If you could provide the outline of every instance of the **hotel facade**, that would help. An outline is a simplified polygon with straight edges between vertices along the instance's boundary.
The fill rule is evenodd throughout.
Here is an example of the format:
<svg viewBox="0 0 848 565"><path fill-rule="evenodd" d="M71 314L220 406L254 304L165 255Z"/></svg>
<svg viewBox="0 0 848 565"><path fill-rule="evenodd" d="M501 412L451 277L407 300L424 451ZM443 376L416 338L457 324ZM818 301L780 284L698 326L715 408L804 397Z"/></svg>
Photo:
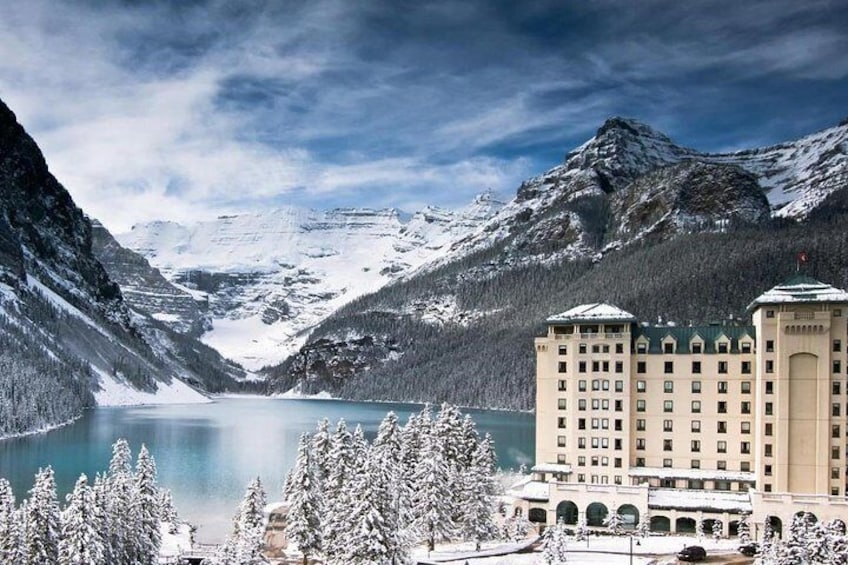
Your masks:
<svg viewBox="0 0 848 565"><path fill-rule="evenodd" d="M717 521L724 536L735 536L739 518L746 513L757 538L766 523L780 534L796 512L811 512L820 520L848 519L848 383L846 379L846 345L848 341L848 293L805 276L798 276L758 296L749 307L751 326L717 325L694 327L642 325L629 313L608 304L584 304L548 319L546 336L537 338L536 460L531 479L513 489L517 509L539 525L585 521L590 527L601 527L609 512L618 512L630 528L643 521L654 531L695 532L699 522L709 534Z"/></svg>

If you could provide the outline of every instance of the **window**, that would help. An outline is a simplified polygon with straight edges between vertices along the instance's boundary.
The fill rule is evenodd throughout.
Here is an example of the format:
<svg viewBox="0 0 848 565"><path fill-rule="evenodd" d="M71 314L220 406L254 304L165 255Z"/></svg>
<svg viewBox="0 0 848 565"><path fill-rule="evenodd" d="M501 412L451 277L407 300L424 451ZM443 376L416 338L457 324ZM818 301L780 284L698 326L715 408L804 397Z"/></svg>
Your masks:
<svg viewBox="0 0 848 565"><path fill-rule="evenodd" d="M720 453L726 453L727 451L727 446L726 441L721 440L717 442L717 452Z"/></svg>
<svg viewBox="0 0 848 565"><path fill-rule="evenodd" d="M693 361L692 364L692 373L695 374L700 374L701 372L701 361Z"/></svg>
<svg viewBox="0 0 848 565"><path fill-rule="evenodd" d="M841 340L837 339L833 340L833 344L832 349L833 352L841 352Z"/></svg>
<svg viewBox="0 0 848 565"><path fill-rule="evenodd" d="M619 451L623 449L622 444L623 446L622 439L618 438L615 438L614 441L614 449Z"/></svg>
<svg viewBox="0 0 848 565"><path fill-rule="evenodd" d="M578 383L578 391L583 392L587 391L587 381L585 380L579 380Z"/></svg>
<svg viewBox="0 0 848 565"><path fill-rule="evenodd" d="M751 342L743 342L740 344L741 348L741 352L746 354L751 353L752 347L752 346Z"/></svg>
<svg viewBox="0 0 848 565"><path fill-rule="evenodd" d="M642 361L638 361L637 364L637 373L640 374L645 374L646 372L646 362Z"/></svg>
<svg viewBox="0 0 848 565"><path fill-rule="evenodd" d="M614 430L617 431L623 431L623 420L621 419L615 419L614 422Z"/></svg>
<svg viewBox="0 0 848 565"><path fill-rule="evenodd" d="M567 389L567 381L562 379L558 381L558 390L561 391L566 391Z"/></svg>
<svg viewBox="0 0 848 565"><path fill-rule="evenodd" d="M673 412L673 401L671 400L667 400L663 402L663 410L665 413L669 413Z"/></svg>
<svg viewBox="0 0 848 565"><path fill-rule="evenodd" d="M615 373L619 374L623 373L623 362L621 361L616 361L615 364Z"/></svg>
<svg viewBox="0 0 848 565"><path fill-rule="evenodd" d="M717 385L718 393L722 394L726 394L728 390L728 385L727 381L718 381Z"/></svg>
<svg viewBox="0 0 848 565"><path fill-rule="evenodd" d="M835 360L837 361L833 361L833 373L838 375L841 371L841 361Z"/></svg>
<svg viewBox="0 0 848 565"><path fill-rule="evenodd" d="M841 412L841 407L839 403L833 403L832 406L832 416L836 416L836 417L840 416Z"/></svg>
<svg viewBox="0 0 848 565"><path fill-rule="evenodd" d="M620 412L623 411L623 401L621 400L615 400L615 408L614 408L616 412Z"/></svg>
<svg viewBox="0 0 848 565"><path fill-rule="evenodd" d="M750 394L751 392L751 381L742 381L741 384L741 393L746 394Z"/></svg>
<svg viewBox="0 0 848 565"><path fill-rule="evenodd" d="M600 419L598 418L592 418L591 421L591 427L594 431L595 430L600 428Z"/></svg>
<svg viewBox="0 0 848 565"><path fill-rule="evenodd" d="M621 468L622 466L622 458L614 458L614 467L617 468Z"/></svg>
<svg viewBox="0 0 848 565"><path fill-rule="evenodd" d="M606 344L602 346L602 352L605 353L609 353L610 349L609 345L606 345Z"/></svg>
<svg viewBox="0 0 848 565"><path fill-rule="evenodd" d="M701 444L700 445L700 440L692 440L691 442L690 451L693 452L700 452L700 448Z"/></svg>
<svg viewBox="0 0 848 565"><path fill-rule="evenodd" d="M566 447L566 436L562 435L558 435L560 436L557 436L557 443L558 447Z"/></svg>
<svg viewBox="0 0 848 565"><path fill-rule="evenodd" d="M723 354L728 352L728 343L726 342L722 342L718 343L718 353L722 353Z"/></svg>
<svg viewBox="0 0 848 565"><path fill-rule="evenodd" d="M751 402L747 401L743 401L740 405L740 409L742 414L751 414Z"/></svg>
<svg viewBox="0 0 848 565"><path fill-rule="evenodd" d="M601 385L601 387L603 391L609 391L610 385L610 381L605 379L606 380L602 380Z"/></svg>
<svg viewBox="0 0 848 565"><path fill-rule="evenodd" d="M567 418L563 417L558 417L557 420L558 424L558 428L563 429L565 429L567 424Z"/></svg>
<svg viewBox="0 0 848 565"><path fill-rule="evenodd" d="M620 354L621 354L624 352L622 343L616 343L615 346L615 353Z"/></svg>
<svg viewBox="0 0 848 565"><path fill-rule="evenodd" d="M751 432L751 423L749 422L741 422L740 427L740 433L743 434L750 434Z"/></svg>
<svg viewBox="0 0 848 565"><path fill-rule="evenodd" d="M670 354L674 353L674 343L672 342L667 342L663 344L664 346L664 353L666 354Z"/></svg>
<svg viewBox="0 0 848 565"><path fill-rule="evenodd" d="M561 410L566 410L566 399L562 398L561 398L559 399L558 400L558 409Z"/></svg>
<svg viewBox="0 0 848 565"><path fill-rule="evenodd" d="M690 468L695 469L700 469L700 460L694 459L690 461Z"/></svg>
<svg viewBox="0 0 848 565"><path fill-rule="evenodd" d="M694 413L700 413L701 411L701 402L699 401L692 401L691 404L691 412Z"/></svg>
<svg viewBox="0 0 848 565"><path fill-rule="evenodd" d="M585 466L586 462L586 457L584 456L578 456L578 466Z"/></svg>
<svg viewBox="0 0 848 565"><path fill-rule="evenodd" d="M584 418L579 418L578 421L578 429L581 430L585 430L586 428L586 419Z"/></svg>
<svg viewBox="0 0 848 565"><path fill-rule="evenodd" d="M722 460L717 460L716 465L717 470L726 470L727 466L726 461Z"/></svg>
<svg viewBox="0 0 848 565"><path fill-rule="evenodd" d="M578 366L578 372L581 373L586 373L586 366L587 366L585 361L579 361Z"/></svg>
<svg viewBox="0 0 848 565"><path fill-rule="evenodd" d="M832 433L831 437L835 439L839 439L841 436L840 430L840 426L838 424L836 425L832 425Z"/></svg>
<svg viewBox="0 0 848 565"><path fill-rule="evenodd" d="M835 467L831 469L831 479L839 479L840 477L840 471L838 467Z"/></svg>
<svg viewBox="0 0 848 565"><path fill-rule="evenodd" d="M557 463L560 464L565 464L566 462L566 455L564 454L557 454Z"/></svg>
<svg viewBox="0 0 848 565"><path fill-rule="evenodd" d="M592 437L591 440L591 447L595 449L599 448L600 446L600 441L598 437Z"/></svg>
<svg viewBox="0 0 848 565"><path fill-rule="evenodd" d="M646 353L647 349L647 344L643 342L639 342L636 347L637 349L637 353L643 354Z"/></svg>
<svg viewBox="0 0 848 565"><path fill-rule="evenodd" d="M592 371L595 372L600 372L600 365L599 361L593 361L592 364Z"/></svg>
<svg viewBox="0 0 848 565"><path fill-rule="evenodd" d="M580 345L579 343L578 349L580 354L586 354L587 352L587 346L585 343L581 343Z"/></svg>
<svg viewBox="0 0 848 565"><path fill-rule="evenodd" d="M749 361L742 361L741 364L741 370L742 374L751 374L751 362Z"/></svg>
<svg viewBox="0 0 848 565"><path fill-rule="evenodd" d="M584 437L579 437L578 440L578 448L581 449L585 449L586 447L586 438Z"/></svg>
<svg viewBox="0 0 848 565"><path fill-rule="evenodd" d="M767 436L773 436L773 424L771 423L766 423L765 426L764 435Z"/></svg>
<svg viewBox="0 0 848 565"><path fill-rule="evenodd" d="M558 351L559 355L567 355L567 345L559 345L558 347Z"/></svg>
<svg viewBox="0 0 848 565"><path fill-rule="evenodd" d="M676 480L674 479L661 479L660 484L661 488L676 488Z"/></svg>
<svg viewBox="0 0 848 565"><path fill-rule="evenodd" d="M622 380L616 380L614 384L615 392L623 392L624 388L624 381Z"/></svg>
<svg viewBox="0 0 848 565"><path fill-rule="evenodd" d="M702 343L698 342L693 342L691 346L691 352L694 354L701 354L702 352Z"/></svg>
<svg viewBox="0 0 848 565"><path fill-rule="evenodd" d="M766 360L765 363L765 372L768 373L773 373L774 371L774 364L773 360Z"/></svg>
<svg viewBox="0 0 848 565"><path fill-rule="evenodd" d="M673 462L672 459L663 459L663 467L666 468L670 468L673 466Z"/></svg>
<svg viewBox="0 0 848 565"><path fill-rule="evenodd" d="M773 451L773 445L771 444L764 444L764 456L767 457L772 457Z"/></svg>
<svg viewBox="0 0 848 565"><path fill-rule="evenodd" d="M687 482L687 488L692 489L698 489L703 490L704 486L704 480L690 479ZM691 467L694 468L701 468L699 467Z"/></svg>
<svg viewBox="0 0 848 565"><path fill-rule="evenodd" d="M674 386L673 385L673 381L667 380L665 381L664 382L664 393L673 393Z"/></svg>
<svg viewBox="0 0 848 565"><path fill-rule="evenodd" d="M673 361L665 361L664 364L664 373L667 374L671 374L674 372L673 369Z"/></svg>
<svg viewBox="0 0 848 565"><path fill-rule="evenodd" d="M593 379L592 382L592 390L595 391L599 391L600 389L600 380L598 379Z"/></svg>
<svg viewBox="0 0 848 565"><path fill-rule="evenodd" d="M585 481L585 474L581 474L583 473L577 475L577 479L578 483L584 483Z"/></svg>
<svg viewBox="0 0 848 565"><path fill-rule="evenodd" d="M646 442L644 438L637 438L636 441L636 449L639 450L645 450Z"/></svg>
<svg viewBox="0 0 848 565"><path fill-rule="evenodd" d="M696 394L701 392L701 381L692 381L691 386L691 392Z"/></svg>
<svg viewBox="0 0 848 565"><path fill-rule="evenodd" d="M743 454L750 454L750 442L744 441L745 442L740 442L740 453Z"/></svg>
<svg viewBox="0 0 848 565"><path fill-rule="evenodd" d="M566 373L567 371L567 362L561 361L558 364L558 372L561 373Z"/></svg>
<svg viewBox="0 0 848 565"><path fill-rule="evenodd" d="M671 420L664 420L663 423L663 431L668 432L672 432L673 430L673 421Z"/></svg>
<svg viewBox="0 0 848 565"><path fill-rule="evenodd" d="M765 384L765 394L773 394L773 390L774 386L773 385L773 381L766 381Z"/></svg>
<svg viewBox="0 0 848 565"><path fill-rule="evenodd" d="M663 451L673 451L673 441L670 439L664 439L663 442Z"/></svg>
<svg viewBox="0 0 848 565"><path fill-rule="evenodd" d="M592 346L592 353L600 353L601 350L600 345L596 344Z"/></svg>
<svg viewBox="0 0 848 565"><path fill-rule="evenodd" d="M642 380L637 380L636 385L636 391L639 392L646 392L646 381Z"/></svg>
<svg viewBox="0 0 848 565"><path fill-rule="evenodd" d="M587 408L587 401L585 398L582 398L578 399L578 410L581 411L585 411Z"/></svg>
<svg viewBox="0 0 848 565"><path fill-rule="evenodd" d="M646 404L645 400L637 400L636 405L636 411L639 412L645 412L646 408Z"/></svg>
<svg viewBox="0 0 848 565"><path fill-rule="evenodd" d="M742 461L744 462L740 462L740 471L746 472L750 472L750 462L746 461Z"/></svg>
<svg viewBox="0 0 848 565"><path fill-rule="evenodd" d="M639 431L644 431L646 428L646 420L644 419L637 419L636 422L636 430Z"/></svg>
<svg viewBox="0 0 848 565"><path fill-rule="evenodd" d="M774 352L774 340L767 340L766 343L766 352Z"/></svg>
<svg viewBox="0 0 848 565"><path fill-rule="evenodd" d="M839 447L832 447L831 450L831 459L836 460L840 459L840 451Z"/></svg>
<svg viewBox="0 0 848 565"><path fill-rule="evenodd" d="M727 422L725 421L718 421L717 424L717 433L721 433L722 434L727 432Z"/></svg>
<svg viewBox="0 0 848 565"><path fill-rule="evenodd" d="M636 460L636 467L645 467L645 458L639 457L637 457Z"/></svg>
<svg viewBox="0 0 848 565"><path fill-rule="evenodd" d="M773 403L771 402L766 402L764 406L764 414L768 416L773 415Z"/></svg>
<svg viewBox="0 0 848 565"><path fill-rule="evenodd" d="M717 404L717 412L720 413L727 413L727 402L725 401L719 401Z"/></svg>
<svg viewBox="0 0 848 565"><path fill-rule="evenodd" d="M766 318L774 318L774 310L768 309L770 310L766 310Z"/></svg>
<svg viewBox="0 0 848 565"><path fill-rule="evenodd" d="M701 429L701 421L697 420L692 420L691 423L691 432L696 433L700 433Z"/></svg>
<svg viewBox="0 0 848 565"><path fill-rule="evenodd" d="M833 316L836 317L841 317L842 313L841 309L834 309L833 312Z"/></svg>
<svg viewBox="0 0 848 565"><path fill-rule="evenodd" d="M719 361L718 364L718 373L721 374L726 374L728 371L728 365L726 361Z"/></svg>
<svg viewBox="0 0 848 565"><path fill-rule="evenodd" d="M833 395L837 395L841 394L841 383L837 381L832 382L832 393Z"/></svg>
<svg viewBox="0 0 848 565"><path fill-rule="evenodd" d="M772 485L770 484L765 484L764 487L764 492L766 492L767 493L772 492Z"/></svg>

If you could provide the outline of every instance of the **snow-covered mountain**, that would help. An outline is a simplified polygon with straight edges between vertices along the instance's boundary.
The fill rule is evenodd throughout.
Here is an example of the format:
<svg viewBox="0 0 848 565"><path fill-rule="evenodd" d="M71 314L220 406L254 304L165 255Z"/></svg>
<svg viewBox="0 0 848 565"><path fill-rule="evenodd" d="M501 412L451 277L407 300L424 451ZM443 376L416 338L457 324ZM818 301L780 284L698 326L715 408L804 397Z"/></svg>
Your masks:
<svg viewBox="0 0 848 565"><path fill-rule="evenodd" d="M488 191L457 212L429 206L407 219L396 209L341 209L321 211L290 207L258 213L227 216L186 226L170 222L156 222L134 226L130 232L115 235L122 245L141 254L172 282L207 300L213 328L202 336L204 342L252 370L282 361L301 346L312 328L343 305L364 294L373 292L443 253L454 242L475 231L501 208L502 204Z"/></svg>

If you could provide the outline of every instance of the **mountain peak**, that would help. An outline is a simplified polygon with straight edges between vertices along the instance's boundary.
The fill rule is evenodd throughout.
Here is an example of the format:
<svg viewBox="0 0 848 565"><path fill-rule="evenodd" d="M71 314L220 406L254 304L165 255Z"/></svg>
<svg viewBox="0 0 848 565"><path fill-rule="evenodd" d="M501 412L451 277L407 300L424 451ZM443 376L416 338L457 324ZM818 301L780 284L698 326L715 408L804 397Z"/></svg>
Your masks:
<svg viewBox="0 0 848 565"><path fill-rule="evenodd" d="M604 123L598 130L595 137L597 139L603 138L608 135L616 133L628 136L645 137L659 139L670 144L673 143L669 137L648 125L642 122L632 118L614 116L607 119Z"/></svg>

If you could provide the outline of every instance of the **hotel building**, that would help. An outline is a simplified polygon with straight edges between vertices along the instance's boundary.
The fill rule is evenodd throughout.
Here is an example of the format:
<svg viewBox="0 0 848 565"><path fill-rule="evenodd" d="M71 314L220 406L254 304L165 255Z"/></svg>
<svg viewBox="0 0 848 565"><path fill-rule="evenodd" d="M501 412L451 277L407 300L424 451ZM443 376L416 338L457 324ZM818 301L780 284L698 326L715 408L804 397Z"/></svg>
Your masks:
<svg viewBox="0 0 848 565"><path fill-rule="evenodd" d="M798 276L762 294L749 305L753 325L651 326L639 323L632 314L607 304L582 305L547 319L547 335L537 338L536 462L531 479L514 489L516 505L533 523L552 524L561 518L569 525L584 519L589 526L601 527L609 512L618 511L629 528L644 520L653 531L694 532L699 521L709 533L717 519L725 536L735 535L740 515L749 514L754 533L760 532L767 521L779 533L797 511L812 512L819 520L848 519L848 390L846 379L846 345L848 341L848 293L804 276Z"/></svg>

